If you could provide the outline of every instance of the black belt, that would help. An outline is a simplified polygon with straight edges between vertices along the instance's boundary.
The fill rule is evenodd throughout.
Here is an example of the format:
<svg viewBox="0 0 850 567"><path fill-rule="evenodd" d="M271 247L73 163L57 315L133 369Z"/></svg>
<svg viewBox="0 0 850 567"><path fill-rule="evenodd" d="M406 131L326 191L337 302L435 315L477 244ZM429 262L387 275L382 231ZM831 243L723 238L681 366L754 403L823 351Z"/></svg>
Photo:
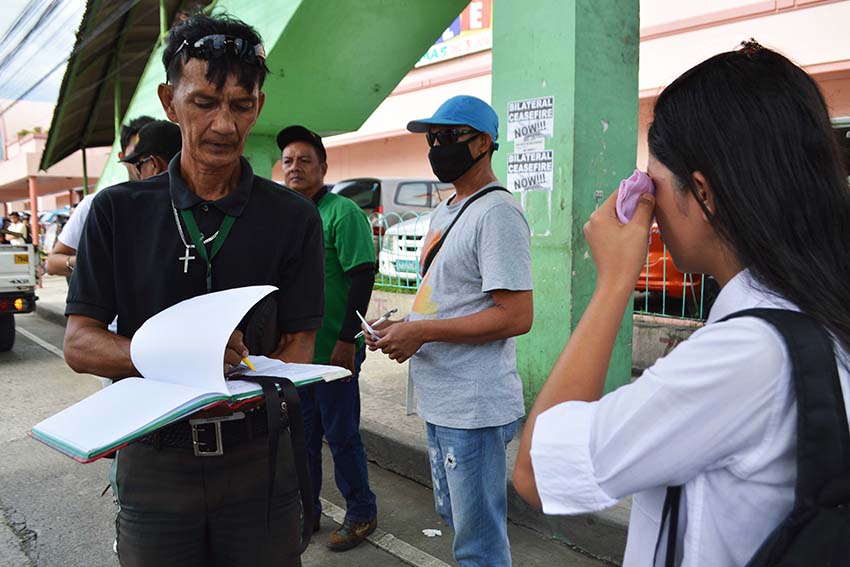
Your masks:
<svg viewBox="0 0 850 567"><path fill-rule="evenodd" d="M152 445L157 449L164 448L193 451L196 456L218 456L223 454L224 450L268 435L268 421L265 407L260 407L248 412L236 412L231 416L199 420L183 420L165 427L138 441L142 443Z"/></svg>
<svg viewBox="0 0 850 567"><path fill-rule="evenodd" d="M217 456L223 454L223 446L245 442L260 436L267 436L269 448L268 456L269 474L267 508L267 527L270 527L271 504L274 492L279 434L284 427L289 427L294 462L299 484L302 507L302 533L299 555L306 549L312 536L313 518L312 490L307 463L303 422L299 396L293 383L287 378L252 376L251 381L260 384L264 393L265 407L246 412L243 416L235 415L218 418L186 420L167 426L140 440L156 447L169 447L191 449L198 456Z"/></svg>

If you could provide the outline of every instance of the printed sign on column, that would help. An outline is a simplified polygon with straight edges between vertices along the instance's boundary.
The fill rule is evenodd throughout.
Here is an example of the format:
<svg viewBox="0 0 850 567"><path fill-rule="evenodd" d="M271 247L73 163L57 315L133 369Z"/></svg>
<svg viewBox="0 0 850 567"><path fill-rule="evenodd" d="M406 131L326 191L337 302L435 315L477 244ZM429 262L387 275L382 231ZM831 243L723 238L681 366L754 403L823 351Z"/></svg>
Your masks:
<svg viewBox="0 0 850 567"><path fill-rule="evenodd" d="M552 138L554 131L554 96L547 96L509 102L507 117L507 141L514 141L518 143L526 143L535 139Z"/></svg>
<svg viewBox="0 0 850 567"><path fill-rule="evenodd" d="M553 187L553 150L544 150L534 152L514 153L508 154L508 189L514 192L537 191L551 191Z"/></svg>

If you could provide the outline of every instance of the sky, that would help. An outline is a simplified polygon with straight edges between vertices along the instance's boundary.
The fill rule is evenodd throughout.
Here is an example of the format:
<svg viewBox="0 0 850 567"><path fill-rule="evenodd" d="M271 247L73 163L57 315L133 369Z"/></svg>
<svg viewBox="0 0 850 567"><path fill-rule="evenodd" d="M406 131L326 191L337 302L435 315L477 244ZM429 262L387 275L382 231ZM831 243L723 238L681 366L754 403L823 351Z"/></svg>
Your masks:
<svg viewBox="0 0 850 567"><path fill-rule="evenodd" d="M85 8L85 0L3 0L0 15L0 99L17 99L22 97L26 100L49 102L56 101L65 69L64 63L50 74L51 69L68 58L75 44L77 30ZM49 7L53 7L53 11L26 37ZM16 30L10 29L21 16L25 16ZM29 93L25 95L37 82L49 74L46 79Z"/></svg>

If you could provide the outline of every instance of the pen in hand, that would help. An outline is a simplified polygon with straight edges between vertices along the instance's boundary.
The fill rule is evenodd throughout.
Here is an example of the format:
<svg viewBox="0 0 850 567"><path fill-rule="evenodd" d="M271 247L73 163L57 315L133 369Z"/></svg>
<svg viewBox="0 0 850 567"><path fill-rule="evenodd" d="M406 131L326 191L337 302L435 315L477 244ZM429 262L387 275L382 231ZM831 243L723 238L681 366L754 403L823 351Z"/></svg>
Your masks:
<svg viewBox="0 0 850 567"><path fill-rule="evenodd" d="M378 319L371 325L377 325L384 322L390 318L390 316L397 312L398 310L396 307L387 312ZM366 333L362 330L353 337L357 339L364 335ZM362 315L360 320L363 320Z"/></svg>
<svg viewBox="0 0 850 567"><path fill-rule="evenodd" d="M355 311L356 314L361 321L366 330L369 332L374 341L380 340L380 338L366 320L360 312L356 310Z"/></svg>
<svg viewBox="0 0 850 567"><path fill-rule="evenodd" d="M242 357L242 363L246 365L250 370L255 371L256 371L256 369L252 362L246 357Z"/></svg>

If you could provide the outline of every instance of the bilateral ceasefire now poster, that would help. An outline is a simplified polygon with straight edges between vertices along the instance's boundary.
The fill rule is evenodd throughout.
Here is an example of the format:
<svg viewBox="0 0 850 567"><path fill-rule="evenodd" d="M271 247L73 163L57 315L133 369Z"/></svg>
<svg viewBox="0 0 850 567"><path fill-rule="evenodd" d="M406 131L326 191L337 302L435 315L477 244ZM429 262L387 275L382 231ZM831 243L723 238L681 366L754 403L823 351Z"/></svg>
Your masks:
<svg viewBox="0 0 850 567"><path fill-rule="evenodd" d="M508 188L515 193L534 190L551 191L553 186L553 151L545 149L545 140L554 136L554 96L548 96L508 102L507 117L507 142L514 142L514 153L508 154Z"/></svg>

